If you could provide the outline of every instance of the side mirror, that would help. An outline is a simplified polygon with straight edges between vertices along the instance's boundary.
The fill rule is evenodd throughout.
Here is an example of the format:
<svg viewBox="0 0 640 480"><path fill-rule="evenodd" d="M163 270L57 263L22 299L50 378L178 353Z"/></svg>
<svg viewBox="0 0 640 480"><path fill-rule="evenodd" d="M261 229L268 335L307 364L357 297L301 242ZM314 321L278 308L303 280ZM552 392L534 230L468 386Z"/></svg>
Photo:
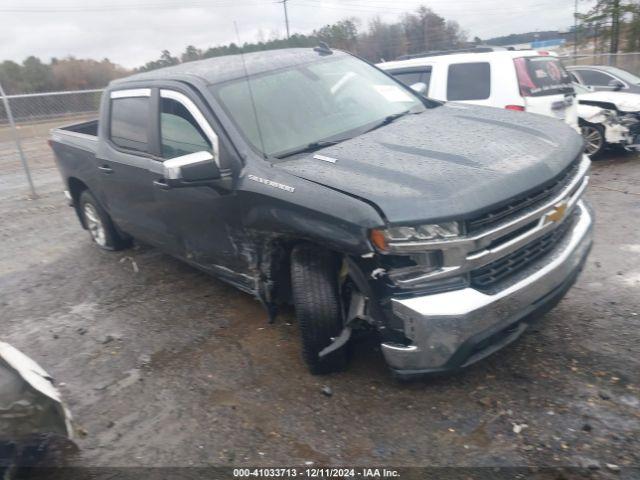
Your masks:
<svg viewBox="0 0 640 480"><path fill-rule="evenodd" d="M416 92L423 95L427 93L427 85L423 82L418 82L411 85L410 88Z"/></svg>
<svg viewBox="0 0 640 480"><path fill-rule="evenodd" d="M620 81L616 79L612 79L607 85L613 89L613 91L618 91L624 88L624 84Z"/></svg>
<svg viewBox="0 0 640 480"><path fill-rule="evenodd" d="M204 151L194 153L167 160L163 163L164 173L164 178L168 186L175 187L195 185L211 180L216 180L221 178L221 172L211 152Z"/></svg>

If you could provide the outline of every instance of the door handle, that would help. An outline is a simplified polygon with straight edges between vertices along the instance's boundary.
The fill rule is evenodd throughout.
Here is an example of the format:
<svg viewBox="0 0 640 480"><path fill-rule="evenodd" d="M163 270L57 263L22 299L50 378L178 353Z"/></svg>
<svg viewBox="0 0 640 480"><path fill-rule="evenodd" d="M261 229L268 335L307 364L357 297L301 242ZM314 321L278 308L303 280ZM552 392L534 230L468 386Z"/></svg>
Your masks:
<svg viewBox="0 0 640 480"><path fill-rule="evenodd" d="M153 185L162 190L169 190L171 187L163 180L165 179L158 179L160 180L155 180L153 181Z"/></svg>
<svg viewBox="0 0 640 480"><path fill-rule="evenodd" d="M107 174L111 174L115 171L112 168L107 165L101 165L103 166L99 166L98 169L99 170L103 173Z"/></svg>

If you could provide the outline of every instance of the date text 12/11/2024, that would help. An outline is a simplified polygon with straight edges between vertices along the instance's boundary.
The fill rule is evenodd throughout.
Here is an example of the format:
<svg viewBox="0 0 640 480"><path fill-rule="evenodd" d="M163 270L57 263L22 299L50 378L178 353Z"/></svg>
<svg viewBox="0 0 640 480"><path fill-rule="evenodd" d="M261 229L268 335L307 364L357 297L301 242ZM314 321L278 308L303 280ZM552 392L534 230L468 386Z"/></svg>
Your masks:
<svg viewBox="0 0 640 480"><path fill-rule="evenodd" d="M299 478L303 479L320 478L399 478L400 474L397 470L385 468L312 468L311 467L299 468L291 467L293 468L241 468L233 470L233 478Z"/></svg>

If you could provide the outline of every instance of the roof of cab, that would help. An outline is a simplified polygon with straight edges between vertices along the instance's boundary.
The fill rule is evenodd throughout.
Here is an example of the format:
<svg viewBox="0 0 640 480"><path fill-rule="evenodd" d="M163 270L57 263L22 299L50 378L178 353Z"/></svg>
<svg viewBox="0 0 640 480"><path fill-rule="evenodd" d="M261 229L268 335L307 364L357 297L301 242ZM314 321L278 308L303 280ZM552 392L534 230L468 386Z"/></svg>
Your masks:
<svg viewBox="0 0 640 480"><path fill-rule="evenodd" d="M243 55L230 55L183 63L178 65L140 73L111 82L111 85L120 85L125 83L149 80L183 80L187 77L197 78L208 84L220 83L245 76L245 67L247 74L254 75L302 64L318 61L322 56L312 48L292 48L248 53ZM338 50L333 50L331 57L349 55Z"/></svg>
<svg viewBox="0 0 640 480"><path fill-rule="evenodd" d="M536 56L551 56L555 57L556 55L552 53L541 53L537 50L507 50L503 51L481 52L455 53L431 56L427 56L403 60L391 61L379 63L375 65L384 70L388 69L404 67L416 67L439 63L449 64L450 63L459 63L479 61L488 61L494 58L498 58L503 57L512 58Z"/></svg>

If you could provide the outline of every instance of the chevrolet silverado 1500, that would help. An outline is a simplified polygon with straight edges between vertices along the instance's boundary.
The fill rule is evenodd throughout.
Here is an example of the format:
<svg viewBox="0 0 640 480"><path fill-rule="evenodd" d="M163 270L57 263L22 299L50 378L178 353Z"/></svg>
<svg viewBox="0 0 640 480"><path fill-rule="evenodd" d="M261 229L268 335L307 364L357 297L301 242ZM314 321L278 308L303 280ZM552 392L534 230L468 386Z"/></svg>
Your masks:
<svg viewBox="0 0 640 480"><path fill-rule="evenodd" d="M479 360L517 338L533 320L557 303L576 278L591 247L592 212L582 198L588 179L589 160L582 154L583 140L569 126L541 116L427 99L368 63L349 54L322 47L314 49L292 49L210 59L139 74L112 82L103 95L99 120L52 130L51 143L72 205L82 225L101 248L115 250L127 247L133 238L149 243L258 297L272 320L280 305L293 304L301 333L303 357L314 374L345 368L347 344L354 329L373 329L379 333L382 352L392 371L401 376L458 369Z"/></svg>

